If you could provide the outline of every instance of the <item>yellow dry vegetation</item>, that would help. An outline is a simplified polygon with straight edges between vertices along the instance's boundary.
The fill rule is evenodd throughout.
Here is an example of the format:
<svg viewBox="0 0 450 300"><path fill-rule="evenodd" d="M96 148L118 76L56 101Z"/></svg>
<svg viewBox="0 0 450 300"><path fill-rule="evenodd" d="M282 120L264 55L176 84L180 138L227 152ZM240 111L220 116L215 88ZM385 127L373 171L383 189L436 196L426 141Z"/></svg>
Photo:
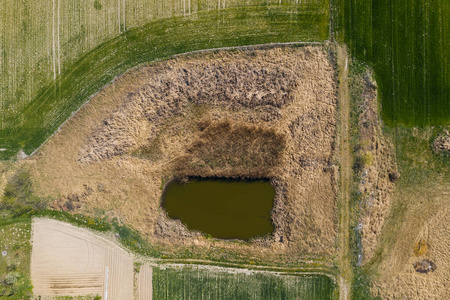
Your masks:
<svg viewBox="0 0 450 300"><path fill-rule="evenodd" d="M326 258L330 263L336 253L336 229L337 168L334 164L336 144L336 85L334 64L325 47L304 47L300 48L281 48L200 54L147 65L130 71L102 90L70 120L28 161L38 194L56 199L52 207L84 213L104 212L107 217L118 217L121 221L138 229L148 241L172 251L198 246L195 251L210 251L214 256L221 253L213 250L222 248L259 259L297 261L313 258ZM163 184L172 178L188 176L269 177L276 188L276 198L272 214L275 227L273 236L246 244L208 239L187 229L178 222L168 219L160 204Z"/></svg>
<svg viewBox="0 0 450 300"><path fill-rule="evenodd" d="M450 206L448 201L450 193L448 160L438 154L433 153L432 144L433 128L415 129L406 130L407 135L401 131L406 129L397 129L397 145L405 147L400 151L396 151L401 158L398 172L402 173L392 196L392 209L383 229L371 267L377 273L372 288L373 293L380 296L384 299L400 299L404 297L408 299L446 299L450 293L450 257L448 249L450 248Z"/></svg>
<svg viewBox="0 0 450 300"><path fill-rule="evenodd" d="M417 256L422 256L426 254L427 254L428 250L428 244L426 240L422 239L420 239L414 246L414 254Z"/></svg>

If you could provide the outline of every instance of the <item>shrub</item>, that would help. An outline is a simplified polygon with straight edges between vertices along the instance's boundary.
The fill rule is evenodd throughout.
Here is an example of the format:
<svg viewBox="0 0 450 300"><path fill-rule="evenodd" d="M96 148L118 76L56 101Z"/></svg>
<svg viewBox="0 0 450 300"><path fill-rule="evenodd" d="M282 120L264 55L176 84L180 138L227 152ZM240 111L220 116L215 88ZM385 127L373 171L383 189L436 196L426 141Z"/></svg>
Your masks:
<svg viewBox="0 0 450 300"><path fill-rule="evenodd" d="M14 285L17 281L17 280L19 277L20 276L16 273L10 273L8 274L7 274L4 280L4 283L7 285Z"/></svg>
<svg viewBox="0 0 450 300"><path fill-rule="evenodd" d="M47 205L47 200L39 197L33 194L32 183L28 172L22 169L21 169L9 179L5 187L4 191L4 195L1 199L0 206L0 210L8 210L15 216L22 215L30 211L40 211L45 209Z"/></svg>

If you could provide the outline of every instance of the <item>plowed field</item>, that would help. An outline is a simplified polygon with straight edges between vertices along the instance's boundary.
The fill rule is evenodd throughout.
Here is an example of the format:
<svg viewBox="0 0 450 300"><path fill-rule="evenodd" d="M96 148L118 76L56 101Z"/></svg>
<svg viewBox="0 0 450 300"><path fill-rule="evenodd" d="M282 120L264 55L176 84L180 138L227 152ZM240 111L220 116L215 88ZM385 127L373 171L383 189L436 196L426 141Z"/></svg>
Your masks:
<svg viewBox="0 0 450 300"><path fill-rule="evenodd" d="M93 233L86 229L78 228L62 222L46 219L34 219L32 227L33 231L33 246L31 262L31 274L34 295L49 296L68 295L72 296L89 294L101 295L103 299L133 299L133 260L131 255L106 239Z"/></svg>

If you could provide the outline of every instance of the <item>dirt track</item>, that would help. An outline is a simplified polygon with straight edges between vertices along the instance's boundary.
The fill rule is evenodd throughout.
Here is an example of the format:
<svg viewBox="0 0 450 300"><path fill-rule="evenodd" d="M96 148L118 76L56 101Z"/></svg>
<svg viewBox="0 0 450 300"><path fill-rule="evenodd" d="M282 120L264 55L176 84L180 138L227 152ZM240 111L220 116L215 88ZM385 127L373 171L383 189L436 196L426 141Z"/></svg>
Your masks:
<svg viewBox="0 0 450 300"><path fill-rule="evenodd" d="M349 228L350 224L349 213L351 170L350 134L349 130L350 112L350 101L348 87L348 56L346 48L337 46L339 74L340 83L339 86L339 96L341 108L340 113L341 118L340 122L341 126L340 131L340 160L341 164L340 175L340 190L341 200L339 227L340 249L339 260L341 276L340 283L340 300L351 299L350 291L352 272L350 262L349 235Z"/></svg>
<svg viewBox="0 0 450 300"><path fill-rule="evenodd" d="M80 228L61 222L49 219L38 219L33 220L32 228L33 232L33 244L31 262L31 275L33 286L33 292L35 296L49 297L66 295L70 296L85 295L89 294L102 296L102 299L115 299L122 300L133 299L133 259L131 255L110 241L85 229Z"/></svg>

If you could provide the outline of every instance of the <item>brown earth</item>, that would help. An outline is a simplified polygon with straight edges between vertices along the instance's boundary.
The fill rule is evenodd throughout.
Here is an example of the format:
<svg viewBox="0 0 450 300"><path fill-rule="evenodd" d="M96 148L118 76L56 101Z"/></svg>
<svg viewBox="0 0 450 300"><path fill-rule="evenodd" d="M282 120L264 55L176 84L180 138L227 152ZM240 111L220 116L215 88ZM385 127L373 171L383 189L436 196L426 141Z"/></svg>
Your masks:
<svg viewBox="0 0 450 300"><path fill-rule="evenodd" d="M395 155L392 142L383 134L381 126L382 126L378 110L377 93L377 89L373 81L371 73L367 72L362 79L363 91L361 96L362 100L358 122L360 146L356 154L359 160L356 164L356 168L362 168L354 171L361 172L361 181L359 182L358 191L360 199L361 215L360 225L361 241L363 253L361 264L367 263L372 257L376 248L385 220L390 211L392 194L394 190L394 182L398 179L399 175L395 159Z"/></svg>
<svg viewBox="0 0 450 300"><path fill-rule="evenodd" d="M53 207L71 211L115 217L139 230L147 240L166 249L184 249L188 247L220 254L216 249L224 248L244 255L262 259L282 257L284 261L296 261L314 257L332 258L336 253L336 189L337 169L334 164L336 144L336 86L334 61L324 47L305 47L211 53L182 57L137 68L116 79L114 83L104 88L70 120L32 157L25 160L31 170L38 194L54 198ZM246 243L239 243L207 239L189 231L178 222L168 219L160 204L163 184L174 177L192 176L269 177L276 188L276 197L272 215L276 230L271 238Z"/></svg>

